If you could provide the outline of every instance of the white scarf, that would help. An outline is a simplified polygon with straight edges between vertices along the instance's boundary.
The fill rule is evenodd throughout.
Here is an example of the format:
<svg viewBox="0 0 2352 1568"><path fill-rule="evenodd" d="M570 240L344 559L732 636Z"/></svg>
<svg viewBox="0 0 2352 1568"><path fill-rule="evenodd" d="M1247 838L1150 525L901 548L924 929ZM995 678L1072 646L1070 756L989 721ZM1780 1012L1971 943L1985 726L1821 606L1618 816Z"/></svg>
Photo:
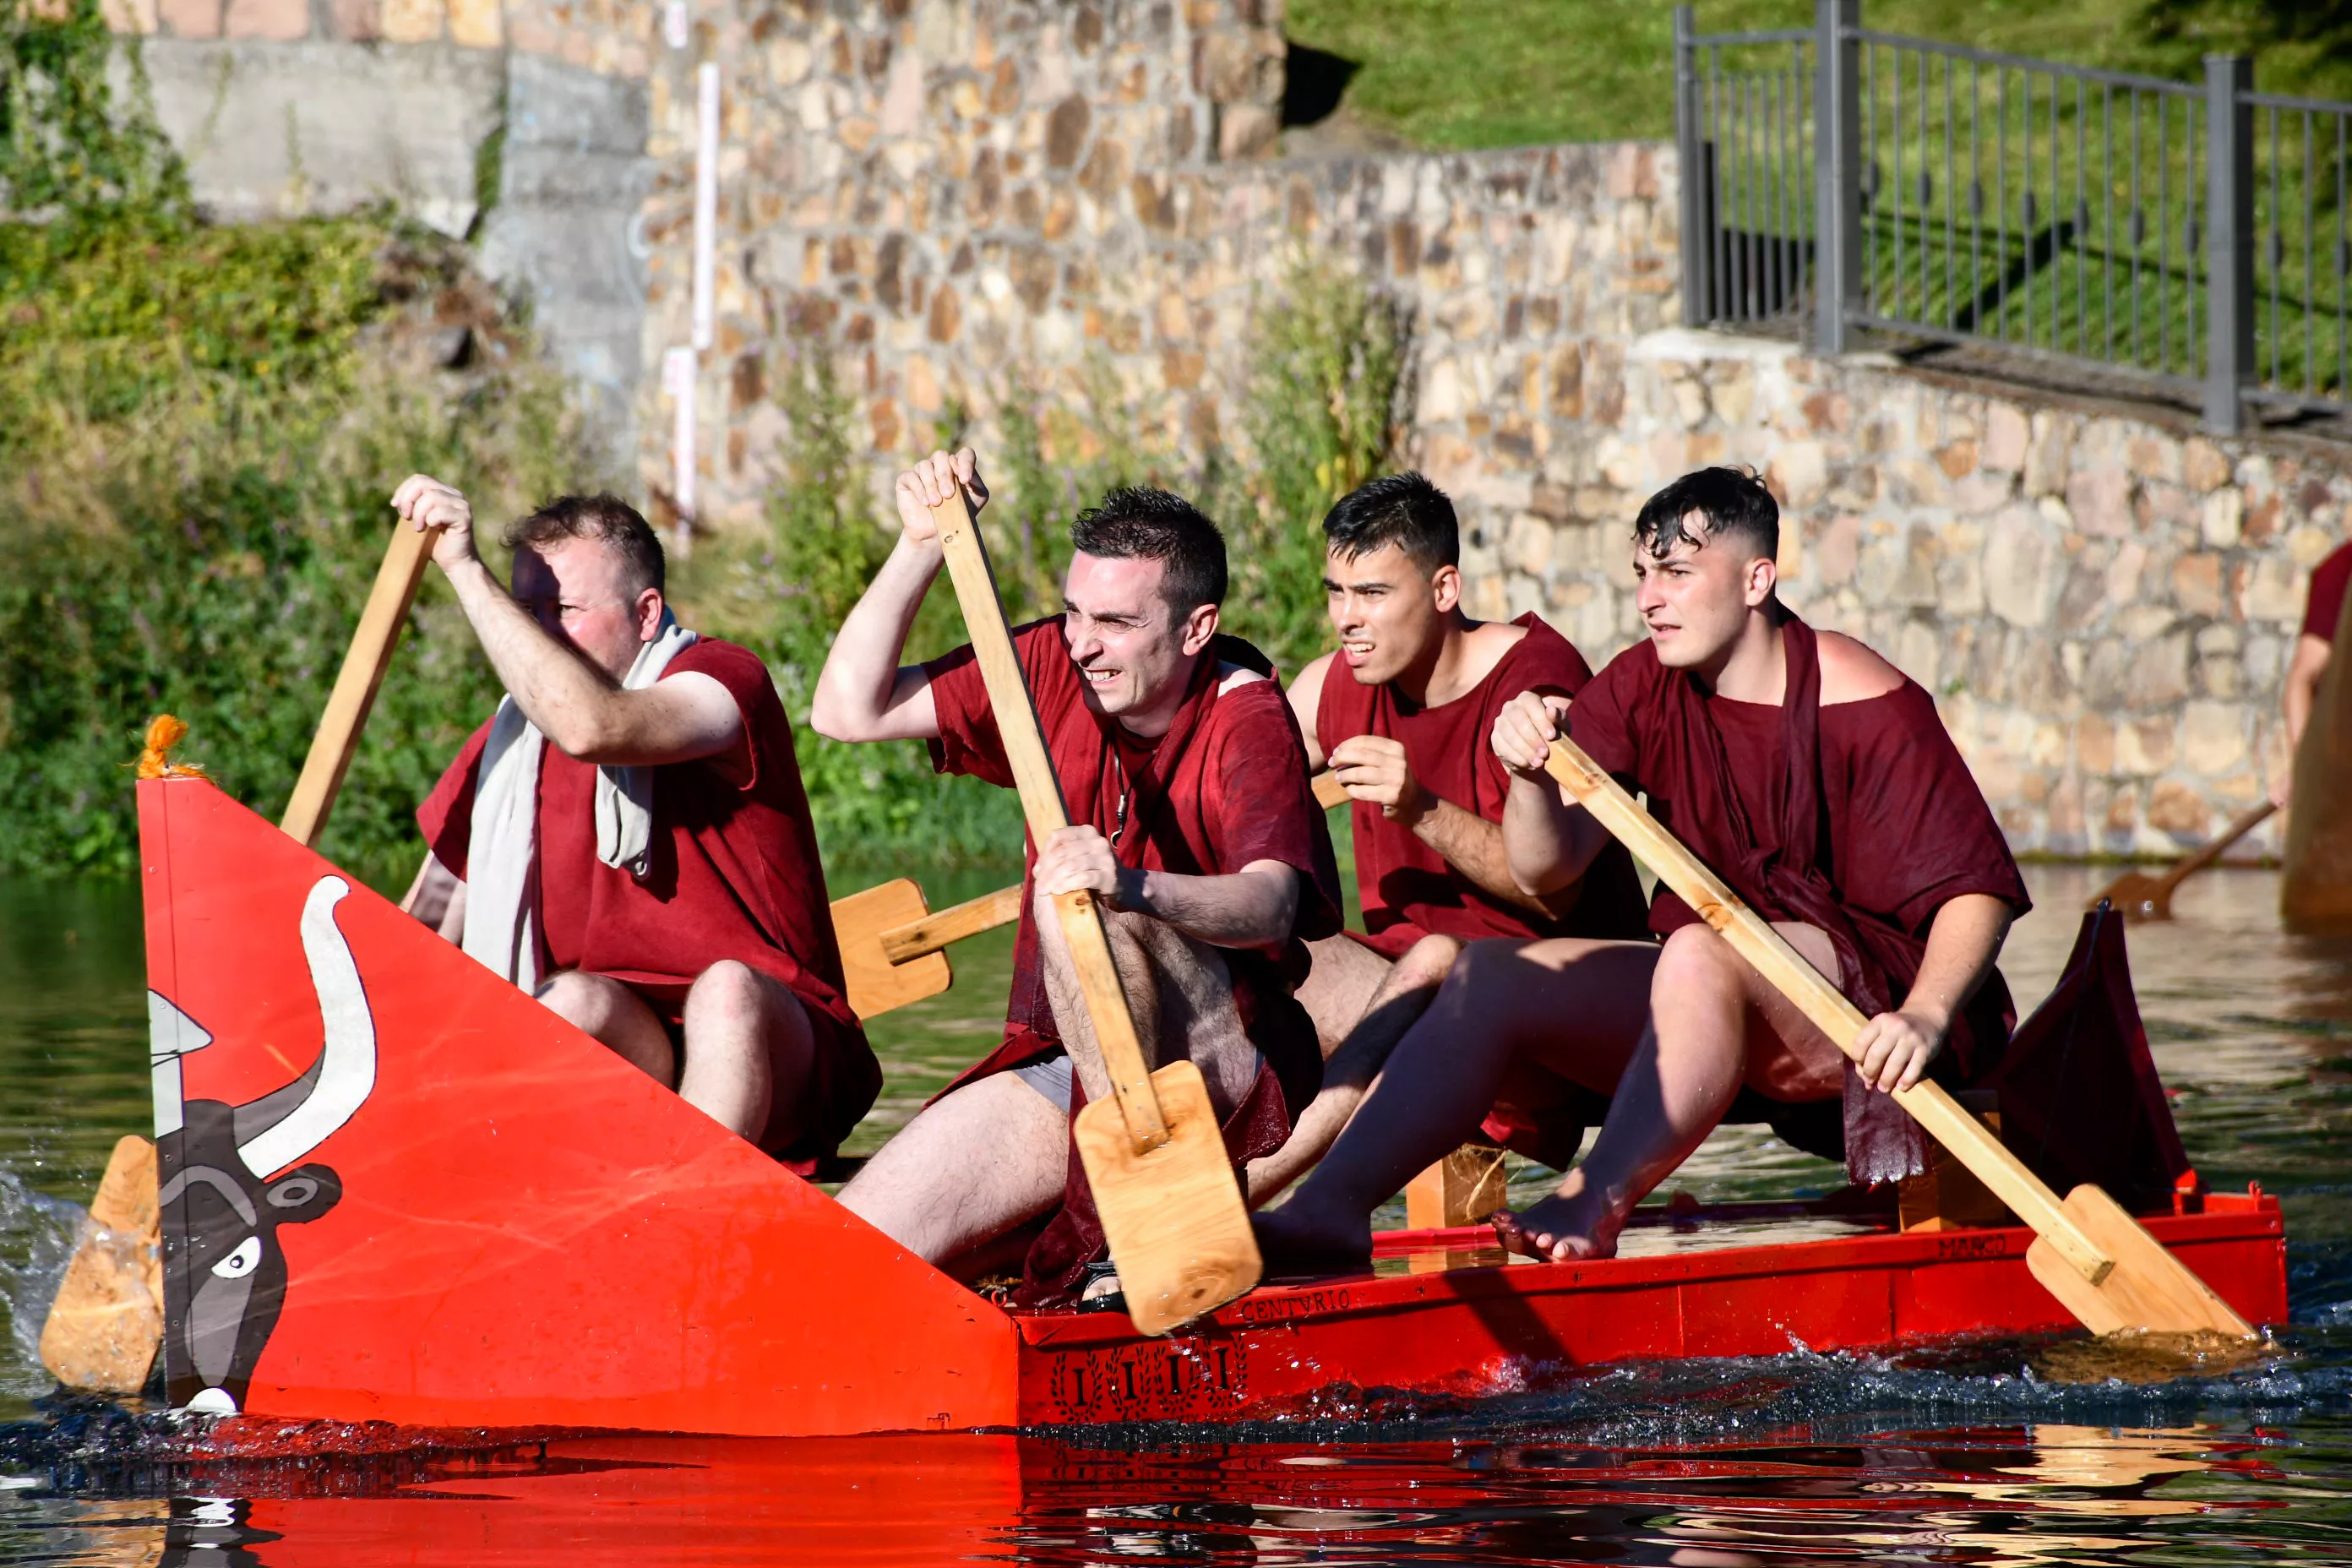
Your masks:
<svg viewBox="0 0 2352 1568"><path fill-rule="evenodd" d="M484 748L472 807L463 946L467 953L527 992L535 992L543 968L539 914L538 784L545 737L508 694L496 711ZM599 860L606 866L626 868L640 880L650 871L653 774L648 766L599 767L593 803ZM625 689L644 689L655 684L676 656L698 640L666 608L656 638L642 647L622 685Z"/></svg>

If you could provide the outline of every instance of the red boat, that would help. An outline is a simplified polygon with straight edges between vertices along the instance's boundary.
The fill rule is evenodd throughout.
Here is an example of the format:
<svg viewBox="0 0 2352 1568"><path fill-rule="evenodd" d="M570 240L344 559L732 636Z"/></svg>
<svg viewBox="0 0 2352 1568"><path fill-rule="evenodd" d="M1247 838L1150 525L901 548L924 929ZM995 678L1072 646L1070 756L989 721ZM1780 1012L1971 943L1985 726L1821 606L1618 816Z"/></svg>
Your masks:
<svg viewBox="0 0 2352 1568"><path fill-rule="evenodd" d="M562 1427L751 1436L840 1435L1154 1419L1215 1421L1322 1408L1341 1391L1384 1389L1478 1396L1604 1361L1874 1349L1955 1336L2061 1331L2072 1321L2027 1272L2025 1229L1897 1230L1895 1216L1801 1205L1736 1205L1673 1216L1673 1247L1593 1263L1505 1262L1483 1230L1387 1233L1370 1273L1298 1286L1263 1286L1173 1336L1145 1338L1118 1312L1010 1312L928 1266L200 778L163 778L139 784L165 1259L167 1390L175 1407L425 1426ZM2283 1222L2274 1199L2252 1193L2184 1199L2147 1227L2252 1322L2286 1314Z"/></svg>

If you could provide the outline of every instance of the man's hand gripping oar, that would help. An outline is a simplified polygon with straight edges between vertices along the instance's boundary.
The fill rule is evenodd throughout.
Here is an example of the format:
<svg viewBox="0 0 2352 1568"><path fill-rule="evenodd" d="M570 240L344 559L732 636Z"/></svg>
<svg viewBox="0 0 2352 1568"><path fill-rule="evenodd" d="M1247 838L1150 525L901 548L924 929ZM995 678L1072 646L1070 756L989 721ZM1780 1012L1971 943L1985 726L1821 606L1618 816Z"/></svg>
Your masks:
<svg viewBox="0 0 2352 1568"><path fill-rule="evenodd" d="M1087 1104L1075 1120L1073 1132L1132 1321L1145 1333L1160 1334L1242 1294L1258 1282L1262 1263L1205 1082L1194 1064L1180 1060L1151 1072L1143 1058L1096 901L1089 893L1058 895L1054 901L1115 1098ZM934 511L946 560L1034 843L1042 847L1068 822L1066 808L1002 609L984 549L962 496L953 492Z"/></svg>
<svg viewBox="0 0 2352 1568"><path fill-rule="evenodd" d="M2063 1201L1938 1085L1927 1080L1894 1093L1894 1099L2037 1234L2027 1258L2035 1279L2096 1334L2132 1330L2256 1338L2255 1331L2095 1184L2079 1185ZM1550 742L1545 767L1557 782L1850 1058L1860 1058L1855 1040L1868 1022L1843 995L1572 742L1564 736Z"/></svg>

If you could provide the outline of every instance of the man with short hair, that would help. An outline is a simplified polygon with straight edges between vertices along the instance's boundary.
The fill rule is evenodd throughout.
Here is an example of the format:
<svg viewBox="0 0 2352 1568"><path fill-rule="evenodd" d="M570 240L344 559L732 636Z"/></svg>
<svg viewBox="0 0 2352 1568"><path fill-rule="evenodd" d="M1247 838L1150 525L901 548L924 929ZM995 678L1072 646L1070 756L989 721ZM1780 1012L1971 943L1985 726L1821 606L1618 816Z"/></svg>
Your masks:
<svg viewBox="0 0 2352 1568"><path fill-rule="evenodd" d="M1015 629L1013 641L1072 824L1031 848L1004 1037L997 1048L929 1104L840 1194L842 1203L921 1257L969 1278L1015 1262L1026 1275L1019 1300L1041 1305L1072 1299L1104 1250L1099 1226L1068 1129L1077 1109L1111 1092L1051 900L1079 889L1096 893L1147 1061L1189 1057L1201 1069L1236 1162L1271 1152L1314 1095L1321 1065L1313 1025L1292 994L1307 963L1304 942L1339 925L1336 868L1294 722L1262 654L1216 631L1227 579L1223 541L1213 524L1181 499L1154 489L1115 489L1074 522L1064 614ZM900 539L838 635L819 680L812 722L835 740L926 739L938 767L1010 786L1015 782L980 671L968 646L921 665L899 665L909 626L944 560L932 510L961 490L976 514L988 500L971 450L935 454L897 480Z"/></svg>
<svg viewBox="0 0 2352 1568"><path fill-rule="evenodd" d="M1407 1028L1421 1016L1466 942L1481 939L1632 938L1644 935L1644 906L1630 856L1619 846L1605 848L1584 876L1540 898L1521 891L1508 872L1500 825L1510 776L1486 742L1497 712L1517 693L1536 689L1571 697L1592 678L1582 655L1532 611L1511 622L1478 622L1463 611L1457 519L1451 500L1418 472L1378 478L1342 499L1328 514L1325 591L1339 649L1308 664L1290 687L1290 701L1307 736L1310 766L1328 765L1349 796L1364 937L1345 933L1315 944L1315 969L1300 996L1333 1045L1318 1101L1258 1178L1284 1184L1323 1152ZM1542 1163L1567 1167L1601 1101L1593 1094L1529 1075L1484 1121L1484 1134Z"/></svg>
<svg viewBox="0 0 2352 1568"><path fill-rule="evenodd" d="M1549 743L1563 729L1857 1005L1866 1016L1858 1068L1672 892L1659 889L1649 921L1661 943L1562 940L1471 946L1326 1160L1285 1206L1257 1220L1274 1267L1360 1258L1369 1251L1369 1212L1475 1124L1520 1061L1616 1093L1592 1150L1549 1199L1496 1222L1507 1244L1540 1258L1609 1257L1633 1205L1691 1153L1747 1089L1774 1107L1775 1131L1815 1152L1843 1152L1857 1182L1889 1182L1925 1167L1925 1137L1888 1096L1929 1071L1960 1079L1999 1065L2015 1019L1993 960L2011 922L2030 902L1999 828L1925 692L1854 639L1810 628L1777 600L1778 507L1753 475L1713 468L1677 479L1645 504L1633 530L1637 603L1650 636L1612 662L1574 700L1523 692L1498 716L1491 744L1514 776L1502 828L1513 879L1532 895L1565 886L1591 867L1610 836L1544 772Z"/></svg>
<svg viewBox="0 0 2352 1568"><path fill-rule="evenodd" d="M764 666L748 649L680 628L667 605L661 544L637 511L613 495L560 497L513 524L504 541L514 552L511 596L477 554L469 503L453 488L420 474L403 482L392 503L404 520L436 532L431 548L508 693L493 718L470 738L417 814L431 850L405 907L548 1006L733 1131L808 1176L864 1115L879 1089L880 1069L847 1003L823 872L786 714Z"/></svg>

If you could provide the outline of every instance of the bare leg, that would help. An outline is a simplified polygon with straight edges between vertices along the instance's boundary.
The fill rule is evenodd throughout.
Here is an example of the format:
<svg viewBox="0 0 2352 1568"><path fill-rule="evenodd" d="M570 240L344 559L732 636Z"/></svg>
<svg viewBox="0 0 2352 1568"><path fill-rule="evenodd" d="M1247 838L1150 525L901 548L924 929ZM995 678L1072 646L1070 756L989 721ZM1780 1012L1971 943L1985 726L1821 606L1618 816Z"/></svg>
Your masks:
<svg viewBox="0 0 2352 1568"><path fill-rule="evenodd" d="M1477 1128L1520 1055L1576 1081L1608 1091L1641 1037L1658 949L1650 943L1557 939L1538 942L1478 942L1463 952L1423 1016L1397 1044L1380 1078L1327 1156L1284 1207L1259 1215L1255 1222L1269 1252L1302 1267L1369 1257L1370 1211Z"/></svg>
<svg viewBox="0 0 2352 1568"><path fill-rule="evenodd" d="M1831 1042L1710 928L1695 924L1675 931L1660 950L1651 990L1651 1027L1627 1066L1594 1147L1552 1197L1496 1223L1507 1244L1541 1258L1608 1257L1633 1207L1690 1155L1718 1123L1744 1081L1774 1100L1810 1100L1841 1092L1844 1058ZM1778 930L1806 960L1829 974L1836 972L1835 955L1825 934L1807 925L1776 922Z"/></svg>
<svg viewBox="0 0 2352 1568"><path fill-rule="evenodd" d="M1254 1085L1263 1059L1245 1034L1234 1007L1229 972L1215 947L1194 941L1160 921L1130 912L1105 910L1105 930L1147 1067L1154 1069L1172 1060L1190 1059L1201 1069L1217 1114L1226 1116ZM1038 917L1042 971L1058 1031L1090 1103L1109 1096L1113 1090L1051 898L1039 894Z"/></svg>
<svg viewBox="0 0 2352 1568"><path fill-rule="evenodd" d="M839 1194L839 1203L935 1266L970 1253L1052 1208L1066 1190L1068 1130L1066 1114L1013 1073L999 1073L957 1090L922 1111L886 1144Z"/></svg>
<svg viewBox="0 0 2352 1568"><path fill-rule="evenodd" d="M1387 971L1345 1044L1328 1060L1322 1088L1281 1150L1249 1164L1248 1198L1253 1206L1265 1203L1297 1178L1329 1148L1370 1089L1395 1047L1437 996L1441 984L1467 944L1455 937L1434 935L1423 938Z"/></svg>
<svg viewBox="0 0 2352 1568"><path fill-rule="evenodd" d="M604 976L566 970L546 979L535 994L542 1005L595 1038L667 1088L676 1088L677 1062L669 1037L661 1022L646 1003L622 983Z"/></svg>
<svg viewBox="0 0 2352 1568"><path fill-rule="evenodd" d="M684 1007L684 1058L677 1089L682 1098L746 1140L787 1144L805 1131L813 1111L807 1092L814 1069L814 1033L801 1003L784 985L740 961L726 960L706 970L689 989Z"/></svg>
<svg viewBox="0 0 2352 1568"><path fill-rule="evenodd" d="M1322 1054L1330 1060L1365 1016L1391 968L1391 961L1350 937L1337 935L1307 943L1311 966L1306 980L1294 994L1315 1024Z"/></svg>

